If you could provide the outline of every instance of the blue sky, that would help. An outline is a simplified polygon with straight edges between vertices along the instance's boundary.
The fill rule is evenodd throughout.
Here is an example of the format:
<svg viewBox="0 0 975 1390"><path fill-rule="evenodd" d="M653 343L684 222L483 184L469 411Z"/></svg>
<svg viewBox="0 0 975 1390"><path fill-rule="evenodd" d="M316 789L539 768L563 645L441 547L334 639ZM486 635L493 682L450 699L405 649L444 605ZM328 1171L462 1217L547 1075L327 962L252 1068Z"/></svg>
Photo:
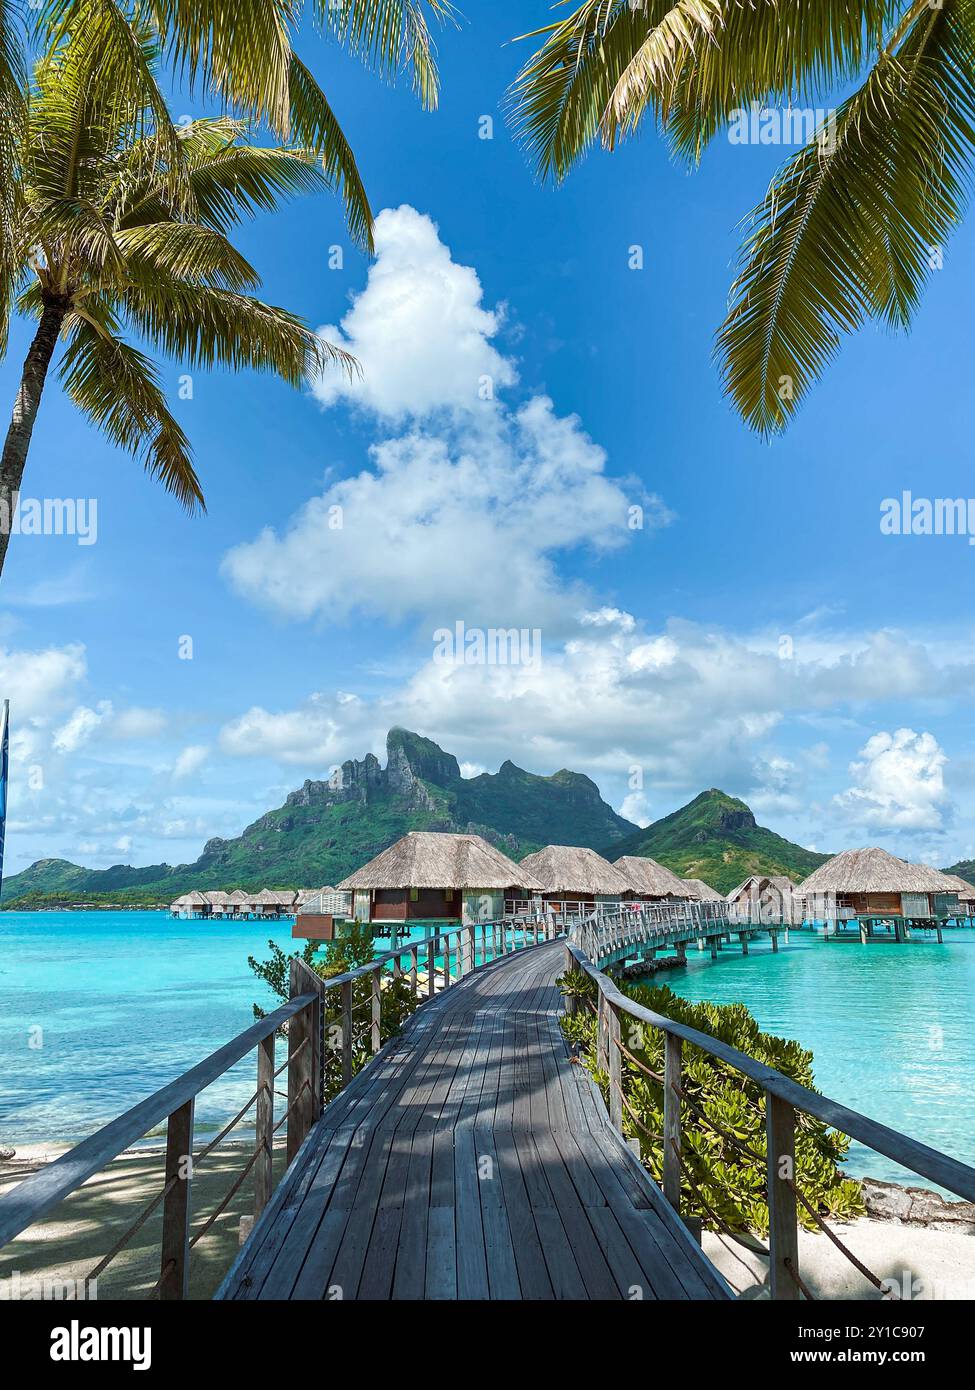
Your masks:
<svg viewBox="0 0 975 1390"><path fill-rule="evenodd" d="M233 835L304 779L383 746L386 728L401 722L434 738L476 771L506 759L543 774L565 766L590 773L614 806L645 823L713 784L747 798L763 823L820 850L875 843L941 864L975 853L970 635L974 551L963 537L881 535L880 502L906 489L928 498L971 495L970 344L975 258L970 225L951 242L910 337L867 331L850 340L785 437L767 445L746 430L721 395L710 351L730 286L740 220L759 199L783 150L714 143L696 173L676 164L651 130L613 154L594 153L557 189L536 183L505 122L501 98L521 55L504 41L546 19L546 4L502 2L441 36L441 109L423 114L406 85L387 88L311 35L302 51L327 90L356 149L380 228L374 267L349 246L337 198L306 199L244 229L238 241L264 276L264 295L343 337L364 363L364 384L348 391L331 378L300 393L257 375L194 374L192 400L178 400L179 364L164 368L177 411L193 442L210 512L192 519L75 415L52 382L41 409L23 494L98 499L97 543L80 547L72 537L14 537L0 591L0 681L11 698L15 737L6 872L51 855L95 865L193 860L209 835ZM436 664L433 631L455 623L541 628L539 669ZM11 402L28 332L21 324L0 373L0 399ZM644 507L643 530L627 527L632 505ZM177 92L172 109L193 116L198 108ZM628 268L631 246L643 247L644 269ZM329 269L331 246L343 247L343 268ZM482 116L493 117L493 140L479 138ZM482 376L492 377L494 400L477 394ZM327 527L333 506L342 507L342 530Z"/></svg>

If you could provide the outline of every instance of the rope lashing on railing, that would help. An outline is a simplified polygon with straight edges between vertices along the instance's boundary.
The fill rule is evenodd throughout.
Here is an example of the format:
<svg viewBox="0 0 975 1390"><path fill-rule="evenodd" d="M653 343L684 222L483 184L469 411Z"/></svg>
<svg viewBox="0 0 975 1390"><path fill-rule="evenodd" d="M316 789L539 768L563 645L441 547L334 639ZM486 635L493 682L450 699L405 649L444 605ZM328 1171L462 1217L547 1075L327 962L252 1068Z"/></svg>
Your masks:
<svg viewBox="0 0 975 1390"><path fill-rule="evenodd" d="M801 1191L791 1179L784 1179L793 1192L797 1199L823 1232L842 1253L874 1287L881 1291L885 1289L883 1282L849 1250L846 1246L813 1208Z"/></svg>
<svg viewBox="0 0 975 1390"><path fill-rule="evenodd" d="M189 1241L191 1250L209 1230L228 1205L242 1185L258 1158L268 1151L266 1142L255 1150L229 1190L200 1230L193 1235ZM299 1088L292 1102L281 1119L271 1132L272 1136L286 1120L306 1090L311 1089L307 1078Z"/></svg>
<svg viewBox="0 0 975 1390"><path fill-rule="evenodd" d="M783 1260L783 1265L786 1271L807 1301L818 1301L806 1284L802 1279L797 1270L793 1268L792 1261L787 1258Z"/></svg>
<svg viewBox="0 0 975 1390"><path fill-rule="evenodd" d="M156 1196L151 1199L135 1221L119 1239L111 1249L86 1277L85 1283L97 1280L104 1271L175 1186L178 1180L175 1176L167 1182Z"/></svg>
<svg viewBox="0 0 975 1390"><path fill-rule="evenodd" d="M146 1296L147 1300L152 1298L157 1294L164 1279L171 1269L176 1268L176 1262L175 1258L171 1258L164 1263L159 1276L155 1283L149 1290Z"/></svg>

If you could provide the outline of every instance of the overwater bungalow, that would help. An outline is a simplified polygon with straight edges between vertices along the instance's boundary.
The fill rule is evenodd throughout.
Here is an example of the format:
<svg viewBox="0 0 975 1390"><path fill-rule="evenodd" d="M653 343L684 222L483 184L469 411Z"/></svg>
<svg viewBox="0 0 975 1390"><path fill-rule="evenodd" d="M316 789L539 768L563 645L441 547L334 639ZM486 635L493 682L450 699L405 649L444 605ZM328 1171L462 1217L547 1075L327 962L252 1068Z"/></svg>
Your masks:
<svg viewBox="0 0 975 1390"><path fill-rule="evenodd" d="M652 858L639 856L622 856L611 865L627 882L636 898L643 901L686 900L690 895L684 882L675 874Z"/></svg>
<svg viewBox="0 0 975 1390"><path fill-rule="evenodd" d="M221 917L230 915L229 894L222 890L205 890L204 895L210 904L211 916Z"/></svg>
<svg viewBox="0 0 975 1390"><path fill-rule="evenodd" d="M211 904L204 892L193 890L182 895L171 904L171 913L178 918L195 920L206 918L211 915Z"/></svg>
<svg viewBox="0 0 975 1390"><path fill-rule="evenodd" d="M423 921L469 922L498 920L504 915L506 898L541 892L542 884L522 865L518 865L478 835L415 831L407 834L338 884L338 889L354 894L353 913L357 921L376 923Z"/></svg>
<svg viewBox="0 0 975 1390"><path fill-rule="evenodd" d="M334 939L336 932L336 923L349 920L353 915L353 893L339 890L330 885L317 890L303 890L298 894L295 910L295 921L291 935L296 939L325 941Z"/></svg>
<svg viewBox="0 0 975 1390"><path fill-rule="evenodd" d="M845 851L833 857L813 872L796 890L807 900L807 914L824 920L849 919L896 919L906 922L931 922L937 918L955 915L959 909L959 889L951 877L925 865L912 864L880 848L873 847Z"/></svg>
<svg viewBox="0 0 975 1390"><path fill-rule="evenodd" d="M752 874L727 895L727 901L743 919L745 915L757 921L769 920L773 917L790 920L798 906L796 885L786 876Z"/></svg>
<svg viewBox="0 0 975 1390"><path fill-rule="evenodd" d="M681 879L685 888L687 896L697 901L725 901L724 896L702 880L694 878Z"/></svg>
<svg viewBox="0 0 975 1390"><path fill-rule="evenodd" d="M575 846L551 845L527 857L521 863L521 871L527 871L540 882L543 900L553 910L569 914L594 910L596 903L633 899L636 895L632 886L620 870L593 850Z"/></svg>
<svg viewBox="0 0 975 1390"><path fill-rule="evenodd" d="M958 875L944 874L945 878L955 885L959 902L959 910L957 915L959 919L970 919L975 917L975 887L965 879Z"/></svg>

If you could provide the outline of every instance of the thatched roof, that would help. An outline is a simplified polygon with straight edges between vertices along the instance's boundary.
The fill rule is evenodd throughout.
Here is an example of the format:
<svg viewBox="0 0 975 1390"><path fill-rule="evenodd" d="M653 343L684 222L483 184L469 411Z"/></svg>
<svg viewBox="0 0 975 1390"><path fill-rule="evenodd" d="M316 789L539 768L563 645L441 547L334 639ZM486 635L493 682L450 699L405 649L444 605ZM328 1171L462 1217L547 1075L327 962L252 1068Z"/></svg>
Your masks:
<svg viewBox="0 0 975 1390"><path fill-rule="evenodd" d="M975 886L961 876L949 873L941 875L951 883L954 887L946 887L943 891L948 893L957 892L959 898L971 900L975 898Z"/></svg>
<svg viewBox="0 0 975 1390"><path fill-rule="evenodd" d="M614 862L613 866L625 879L634 892L643 897L665 897L686 898L688 894L685 883L668 869L651 858L636 856L623 856Z"/></svg>
<svg viewBox="0 0 975 1390"><path fill-rule="evenodd" d="M279 890L262 889L255 895L247 899L262 905L275 906L289 906L294 904L295 896L294 891L286 892Z"/></svg>
<svg viewBox="0 0 975 1390"><path fill-rule="evenodd" d="M206 890L204 895L211 905L218 906L224 905L229 901L228 894L222 890Z"/></svg>
<svg viewBox="0 0 975 1390"><path fill-rule="evenodd" d="M928 866L911 864L880 848L875 847L844 851L830 859L811 874L798 888L804 894L832 892L851 893L957 892L948 876Z"/></svg>
<svg viewBox="0 0 975 1390"><path fill-rule="evenodd" d="M754 874L748 877L727 895L727 901L734 902L740 897L759 897L770 888L786 896L798 891L795 884L786 876L782 875L774 876Z"/></svg>
<svg viewBox="0 0 975 1390"><path fill-rule="evenodd" d="M597 895L619 896L633 891L629 882L622 872L591 849L571 846L551 845L522 860L522 868L535 875L545 893L563 893L571 897Z"/></svg>
<svg viewBox="0 0 975 1390"><path fill-rule="evenodd" d="M253 900L252 895L246 894L243 890L239 889L232 890L228 896L228 902L232 904L240 904L245 902L249 902Z"/></svg>
<svg viewBox="0 0 975 1390"><path fill-rule="evenodd" d="M540 891L542 886L529 870L515 863L479 835L415 831L407 834L341 882L338 889L402 889L413 888L496 889L514 887Z"/></svg>
<svg viewBox="0 0 975 1390"><path fill-rule="evenodd" d="M688 896L703 901L724 901L723 895L702 880L692 878L681 880L685 887Z"/></svg>

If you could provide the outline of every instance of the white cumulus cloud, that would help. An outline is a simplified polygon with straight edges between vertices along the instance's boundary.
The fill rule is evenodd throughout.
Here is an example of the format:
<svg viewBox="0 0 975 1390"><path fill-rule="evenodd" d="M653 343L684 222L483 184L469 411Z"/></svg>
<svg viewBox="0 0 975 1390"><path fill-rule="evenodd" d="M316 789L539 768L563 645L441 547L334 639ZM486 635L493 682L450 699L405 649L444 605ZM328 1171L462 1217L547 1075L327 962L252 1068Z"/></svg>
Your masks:
<svg viewBox="0 0 975 1390"><path fill-rule="evenodd" d="M483 289L474 269L455 263L432 220L406 205L381 211L375 223L375 257L365 289L357 295L340 328L330 324L319 330L322 337L351 351L361 365L362 377L350 381L340 370L330 370L311 384L314 394L326 406L344 398L392 419L422 415L437 409L475 410L482 406L487 382L493 392L517 381L516 365L491 344L503 320L501 311L482 308Z"/></svg>
<svg viewBox="0 0 975 1390"><path fill-rule="evenodd" d="M834 798L835 803L848 818L866 826L898 831L939 830L949 801L943 773L947 757L931 733L901 728L893 732L879 732L869 739L848 768L854 784Z"/></svg>

